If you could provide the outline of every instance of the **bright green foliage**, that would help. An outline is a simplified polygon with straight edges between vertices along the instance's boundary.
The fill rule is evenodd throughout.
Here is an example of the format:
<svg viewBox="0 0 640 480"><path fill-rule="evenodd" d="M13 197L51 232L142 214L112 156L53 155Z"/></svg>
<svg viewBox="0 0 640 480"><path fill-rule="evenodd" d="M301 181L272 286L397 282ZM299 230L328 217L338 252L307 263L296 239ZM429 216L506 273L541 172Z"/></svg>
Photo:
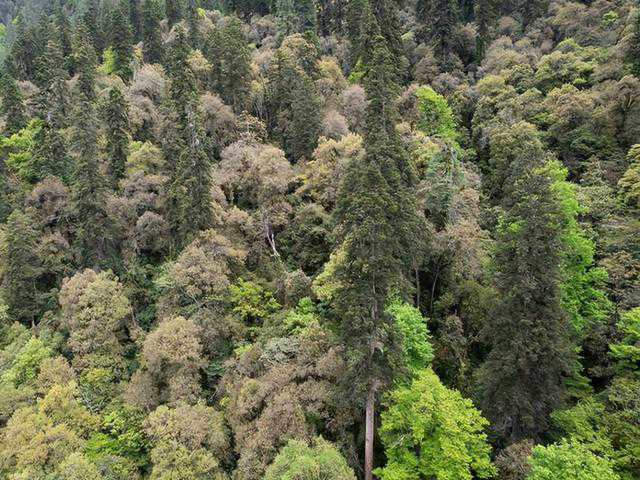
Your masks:
<svg viewBox="0 0 640 480"><path fill-rule="evenodd" d="M40 166L36 164L36 159L34 159L34 151L37 147L35 139L38 135L42 125L39 120L32 120L26 127L11 135L6 137L0 137L0 147L6 166L16 172L24 181L31 182L35 182L40 178L41 170Z"/></svg>
<svg viewBox="0 0 640 480"><path fill-rule="evenodd" d="M128 152L129 141L128 126L128 106L122 92L117 87L113 87L110 91L108 100L105 109L105 122L107 126L106 136L107 142L107 152L109 163L108 170L109 176L113 186L117 186L119 181L124 177Z"/></svg>
<svg viewBox="0 0 640 480"><path fill-rule="evenodd" d="M428 478L438 480L471 480L475 478L491 478L495 471L490 461L490 447L483 431L488 423L474 407L471 401L462 397L459 392L445 388L432 370L426 368L410 384L397 387L386 399L387 410L381 414L382 422L379 433L385 448L387 465L377 472L381 480L420 480Z"/></svg>
<svg viewBox="0 0 640 480"><path fill-rule="evenodd" d="M617 325L619 331L624 335L621 341L618 343L610 345L611 355L617 362L618 368L625 373L630 373L634 375L640 375L640 307L631 310L622 314L620 320Z"/></svg>
<svg viewBox="0 0 640 480"><path fill-rule="evenodd" d="M296 308L288 312L284 320L287 331L293 334L297 334L311 328L319 326L319 316L314 304L310 298L306 297L300 300Z"/></svg>
<svg viewBox="0 0 640 480"><path fill-rule="evenodd" d="M16 133L26 125L25 107L23 101L22 95L14 78L6 71L0 73L0 115L4 116L5 123L4 132L7 136Z"/></svg>
<svg viewBox="0 0 640 480"><path fill-rule="evenodd" d="M428 367L434 357L434 353L427 324L427 319L424 318L418 309L406 303L395 300L387 309L387 312L393 316L397 328L402 337L403 362L406 366L412 375L416 375L422 370Z"/></svg>
<svg viewBox="0 0 640 480"><path fill-rule="evenodd" d="M619 476L614 471L611 463L608 459L594 455L582 445L577 443L559 443L547 447L539 445L535 447L530 461L531 465L531 471L526 480L619 480Z"/></svg>
<svg viewBox="0 0 640 480"><path fill-rule="evenodd" d="M41 362L52 355L51 349L41 340L33 336L17 353L13 360L11 367L2 374L1 380L12 384L16 387L32 382L37 376Z"/></svg>
<svg viewBox="0 0 640 480"><path fill-rule="evenodd" d="M236 285L230 285L230 300L233 305L234 312L238 313L241 319L246 322L253 323L260 322L268 316L279 309L281 307L269 291L265 290L261 285L251 281L246 281L240 278Z"/></svg>
<svg viewBox="0 0 640 480"><path fill-rule="evenodd" d="M564 230L562 238L564 248L562 266L562 274L564 279L560 286L562 293L562 304L569 315L573 325L577 332L581 332L590 325L604 321L607 317L612 307L602 288L608 277L607 273L604 269L593 267L595 247L592 240L587 237L577 219L584 210L578 203L575 185L566 181L567 169L562 167L558 162L550 162L545 167L549 176L553 179L552 190L565 216Z"/></svg>
<svg viewBox="0 0 640 480"><path fill-rule="evenodd" d="M161 63L163 56L163 47L160 29L160 22L161 18L160 3L156 0L143 0L142 5L142 13L143 54L145 62L150 63Z"/></svg>
<svg viewBox="0 0 640 480"><path fill-rule="evenodd" d="M355 480L356 476L336 447L321 438L317 438L311 446L305 442L296 440L290 440L266 471L265 480Z"/></svg>
<svg viewBox="0 0 640 480"><path fill-rule="evenodd" d="M446 99L436 92L431 87L425 86L420 86L416 91L421 117L417 127L428 135L436 135L446 139L455 140L457 135L453 112L447 102Z"/></svg>

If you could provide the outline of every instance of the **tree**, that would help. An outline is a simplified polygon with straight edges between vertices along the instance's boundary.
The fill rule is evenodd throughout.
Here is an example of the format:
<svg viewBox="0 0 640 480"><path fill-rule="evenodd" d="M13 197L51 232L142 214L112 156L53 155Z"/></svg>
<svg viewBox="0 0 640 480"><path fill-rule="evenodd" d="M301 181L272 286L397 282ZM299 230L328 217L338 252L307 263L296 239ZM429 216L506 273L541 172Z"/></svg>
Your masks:
<svg viewBox="0 0 640 480"><path fill-rule="evenodd" d="M458 4L457 0L419 0L417 3L417 17L423 25L428 26L423 34L423 39L431 43L434 49L434 52L442 68L446 71L451 70L454 65L451 62L451 57L454 53L455 41L455 37L454 32L459 20Z"/></svg>
<svg viewBox="0 0 640 480"><path fill-rule="evenodd" d="M22 95L15 79L11 76L9 72L5 71L0 73L0 98L1 102L0 109L0 115L3 115L5 120L4 133L8 136L18 132L18 131L26 126L26 121L25 108Z"/></svg>
<svg viewBox="0 0 640 480"><path fill-rule="evenodd" d="M484 332L491 341L492 348L482 369L481 382L483 393L482 406L497 434L509 444L527 438L539 438L548 428L549 414L559 406L564 394L564 381L571 374L573 354L571 339L570 321L563 308L560 284L564 234L568 223L562 205L553 188L553 179L548 168L529 164L515 168L523 172L515 181L504 201L505 213L498 228L498 239L494 256L495 284L501 300Z"/></svg>
<svg viewBox="0 0 640 480"><path fill-rule="evenodd" d="M35 324L42 312L42 293L39 289L40 277L43 272L42 262L37 253L39 233L34 226L34 222L25 211L16 210L7 218L6 229L6 248L2 286L3 299L7 306L12 318L28 325Z"/></svg>
<svg viewBox="0 0 640 480"><path fill-rule="evenodd" d="M561 478L568 480L620 480L619 475L613 470L611 462L605 458L596 456L580 444L564 442L559 444L554 444L547 447L539 445L534 448L530 460L531 470L526 480L553 480Z"/></svg>
<svg viewBox="0 0 640 480"><path fill-rule="evenodd" d="M174 139L174 144L170 146L171 152L178 155L177 161L171 173L169 192L169 221L179 246L182 246L198 232L211 226L213 218L211 199L211 159L206 149L206 141L199 116L197 88L194 74L189 65L188 60L190 49L184 28L179 28L173 45L169 53L169 72L171 79L169 92L173 109L176 115L176 123L171 127L177 130Z"/></svg>
<svg viewBox="0 0 640 480"><path fill-rule="evenodd" d="M624 336L620 342L615 344L610 345L611 355L617 362L619 370L624 373L629 373L633 375L640 375L640 308L635 308L622 314L620 320L617 325L618 329Z"/></svg>
<svg viewBox="0 0 640 480"><path fill-rule="evenodd" d="M125 170L129 144L128 105L121 91L116 87L112 87L109 93L109 97L105 109L105 122L107 126L106 136L107 138L107 152L109 164L108 169L109 176L113 186L117 187L118 183L125 175Z"/></svg>
<svg viewBox="0 0 640 480"><path fill-rule="evenodd" d="M477 27L476 42L476 58L478 62L481 62L484 58L488 44L491 38L491 34L500 13L500 2L497 0L480 0L475 2L475 19Z"/></svg>
<svg viewBox="0 0 640 480"><path fill-rule="evenodd" d="M302 441L290 440L266 471L265 480L283 480L289 478L293 478L301 480L356 480L354 472L347 464L344 458L335 447L321 438L317 438L312 445Z"/></svg>
<svg viewBox="0 0 640 480"><path fill-rule="evenodd" d="M387 465L376 472L382 480L418 480L426 478L441 480L470 480L474 478L491 478L495 472L490 460L490 448L483 430L489 424L474 407L471 401L462 397L459 392L449 389L442 385L433 370L427 369L421 371L409 385L403 385L393 390L386 399L387 410L381 414L382 421L379 433L387 455Z"/></svg>
<svg viewBox="0 0 640 480"><path fill-rule="evenodd" d="M126 4L121 3L113 8L110 19L111 25L111 45L115 56L114 63L114 72L126 82L131 78L133 73L132 68L133 52L131 27L126 9Z"/></svg>
<svg viewBox="0 0 640 480"><path fill-rule="evenodd" d="M315 33L317 27L316 0L304 0L300 1L284 0L276 0L275 5L275 13L277 18L278 32L281 37L285 37L294 33Z"/></svg>
<svg viewBox="0 0 640 480"><path fill-rule="evenodd" d="M394 99L398 90L393 59L372 13L369 9L363 13L366 17L366 30L371 42L366 58L364 83L369 101L364 141L365 155L348 165L341 187L335 212L338 239L347 259L336 266L335 275L339 287L334 296L334 307L341 321L341 335L349 354L349 373L345 379L354 395L366 395L365 480L372 479L375 405L378 392L388 382L393 354L399 347L395 337L392 319L384 311L392 291L406 292L407 277L416 243L418 223L414 198L410 189L414 177L411 166L395 129Z"/></svg>
<svg viewBox="0 0 640 480"><path fill-rule="evenodd" d="M207 58L212 65L211 82L212 87L219 92L225 103L233 107L235 111L241 111L247 103L251 78L251 54L248 42L243 31L242 25L239 19L235 17L231 17L222 28L214 30L211 34L206 45Z"/></svg>
<svg viewBox="0 0 640 480"><path fill-rule="evenodd" d="M166 2L166 14L168 21L170 27L177 23L183 18L186 7L185 0L174 0L176 1Z"/></svg>
<svg viewBox="0 0 640 480"><path fill-rule="evenodd" d="M158 0L143 0L142 7L142 25L143 51L144 61L148 63L161 63L163 59L163 44L160 29L160 23L162 16Z"/></svg>

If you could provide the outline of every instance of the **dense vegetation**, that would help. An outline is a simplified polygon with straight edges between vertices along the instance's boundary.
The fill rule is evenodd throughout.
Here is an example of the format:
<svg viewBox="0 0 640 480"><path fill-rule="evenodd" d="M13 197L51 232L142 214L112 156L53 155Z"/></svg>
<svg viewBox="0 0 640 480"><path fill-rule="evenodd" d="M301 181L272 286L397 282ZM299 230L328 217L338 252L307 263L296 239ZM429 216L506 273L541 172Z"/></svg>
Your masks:
<svg viewBox="0 0 640 480"><path fill-rule="evenodd" d="M10 480L371 480L632 480L640 478L640 7L632 0L8 0L0 3L0 478Z"/></svg>

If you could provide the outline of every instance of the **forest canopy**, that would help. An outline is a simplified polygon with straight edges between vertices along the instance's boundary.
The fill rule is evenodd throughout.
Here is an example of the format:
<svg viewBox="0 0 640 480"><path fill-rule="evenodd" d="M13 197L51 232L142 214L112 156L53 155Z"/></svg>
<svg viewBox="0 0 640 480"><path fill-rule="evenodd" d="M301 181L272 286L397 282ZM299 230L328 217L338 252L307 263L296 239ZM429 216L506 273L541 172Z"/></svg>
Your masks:
<svg viewBox="0 0 640 480"><path fill-rule="evenodd" d="M0 480L638 480L640 469L640 5L630 0L0 0Z"/></svg>

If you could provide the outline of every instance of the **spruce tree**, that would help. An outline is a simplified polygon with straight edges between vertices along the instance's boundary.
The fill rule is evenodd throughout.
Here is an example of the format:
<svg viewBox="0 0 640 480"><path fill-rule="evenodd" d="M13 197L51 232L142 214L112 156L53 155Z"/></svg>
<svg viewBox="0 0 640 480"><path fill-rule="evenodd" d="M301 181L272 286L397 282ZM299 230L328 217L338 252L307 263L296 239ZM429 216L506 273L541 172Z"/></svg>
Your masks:
<svg viewBox="0 0 640 480"><path fill-rule="evenodd" d="M128 0L129 22L131 26L132 34L134 43L140 40L142 32L141 9L140 0Z"/></svg>
<svg viewBox="0 0 640 480"><path fill-rule="evenodd" d="M41 88L39 103L40 115L46 122L51 124L53 128L61 128L67 125L68 119L67 113L68 105L66 81L68 76L64 66L64 58L59 45L55 38L48 41L46 49L43 55L39 58L37 73L37 79L38 83Z"/></svg>
<svg viewBox="0 0 640 480"><path fill-rule="evenodd" d="M126 82L131 78L133 73L132 66L133 55L131 27L129 21L128 13L124 5L120 5L113 9L111 17L111 44L115 57L114 65L115 73L119 76Z"/></svg>
<svg viewBox="0 0 640 480"><path fill-rule="evenodd" d="M168 197L168 216L178 247L184 246L196 233L211 226L213 218L211 199L211 159L206 150L204 134L199 116L199 100L195 76L188 64L190 50L186 31L180 27L169 55L169 73L171 80L169 91L176 123L173 127L176 131L174 138L175 144L169 146L171 152L177 153L178 157L171 174Z"/></svg>
<svg viewBox="0 0 640 480"><path fill-rule="evenodd" d="M175 0L173 1L168 1L165 3L166 7L166 15L168 20L169 26L173 26L181 20L183 19L185 8L186 10L185 0Z"/></svg>
<svg viewBox="0 0 640 480"><path fill-rule="evenodd" d="M115 189L119 181L124 177L129 143L127 104L125 98L118 87L111 88L105 110L106 135L107 141L108 169L110 180Z"/></svg>
<svg viewBox="0 0 640 480"><path fill-rule="evenodd" d="M74 245L76 251L78 264L83 267L98 269L106 267L111 247L109 221L106 208L107 194L106 182L100 170L98 144L98 121L95 106L95 95L93 82L95 63L91 63L91 55L87 55L87 62L80 71L79 87L84 85L84 89L79 89L74 119L73 140L73 147L76 162L72 188L72 200L76 222ZM84 74L88 78L81 78Z"/></svg>
<svg viewBox="0 0 640 480"><path fill-rule="evenodd" d="M367 121L364 140L365 154L349 164L341 185L335 216L338 238L346 260L337 266L335 274L339 286L334 299L334 305L341 322L341 337L348 351L349 373L346 378L350 390L361 399L365 396L365 479L372 479L375 406L379 391L390 382L393 353L398 351L393 321L384 309L392 292L407 294L407 276L417 238L418 224L415 199L411 191L414 175L406 152L395 129L397 117L394 107L398 89L394 56L389 50L372 13L369 9L365 14L365 31L371 46L365 58L365 71L364 84L369 101L367 108Z"/></svg>
<svg viewBox="0 0 640 480"><path fill-rule="evenodd" d="M504 203L505 214L500 223L494 261L495 283L500 299L499 305L486 327L485 335L491 342L491 351L481 371L482 401L483 412L489 417L496 433L503 442L509 444L525 439L539 440L549 427L549 414L560 405L564 391L564 382L571 373L574 356L570 336L570 321L561 304L561 267L564 235L567 219L562 204L553 187L553 179L541 165L530 165L527 158L527 164L516 170L522 172L506 195Z"/></svg>
<svg viewBox="0 0 640 480"><path fill-rule="evenodd" d="M455 38L454 31L459 20L459 13L457 0L418 0L417 7L417 16L420 22L425 26L425 30L422 32L421 39L428 42L433 46L436 57L445 70L451 67L450 59L451 55L454 51L454 44Z"/></svg>
<svg viewBox="0 0 640 480"><path fill-rule="evenodd" d="M2 286L3 299L9 310L9 314L12 319L28 325L35 324L41 313L42 302L38 286L43 270L41 261L37 253L39 233L34 226L33 219L23 211L16 210L8 217L5 230L6 234L6 248Z"/></svg>
<svg viewBox="0 0 640 480"><path fill-rule="evenodd" d="M72 59L71 55L72 51L71 34L71 27L68 14L65 12L63 7L60 4L55 11L55 23L59 40L58 40L65 63L64 62L65 67L69 73L73 73L72 64Z"/></svg>
<svg viewBox="0 0 640 480"><path fill-rule="evenodd" d="M199 6L197 0L187 0L187 20L189 32L190 43L192 48L196 49L199 47L200 43L199 25L200 21L199 15Z"/></svg>
<svg viewBox="0 0 640 480"><path fill-rule="evenodd" d="M77 26L74 36L73 43L73 55L75 68L78 74L78 88L82 95L92 101L95 100L95 67L97 60L95 51L90 41L90 36L88 28L84 21L80 21Z"/></svg>
<svg viewBox="0 0 640 480"><path fill-rule="evenodd" d="M158 0L143 0L142 9L142 25L143 51L144 61L148 63L161 63L163 58L163 47L160 29L160 23L162 16Z"/></svg>
<svg viewBox="0 0 640 480"><path fill-rule="evenodd" d="M491 31L497 21L499 14L499 10L500 4L498 0L477 0L475 7L475 18L477 27L476 42L476 58L478 62L481 62L485 55L486 49L490 39Z"/></svg>
<svg viewBox="0 0 640 480"><path fill-rule="evenodd" d="M13 134L25 127L26 121L25 108L22 95L16 81L8 71L0 72L0 98L1 102L0 109L0 114L4 117L5 123L4 130L4 134L8 136Z"/></svg>

